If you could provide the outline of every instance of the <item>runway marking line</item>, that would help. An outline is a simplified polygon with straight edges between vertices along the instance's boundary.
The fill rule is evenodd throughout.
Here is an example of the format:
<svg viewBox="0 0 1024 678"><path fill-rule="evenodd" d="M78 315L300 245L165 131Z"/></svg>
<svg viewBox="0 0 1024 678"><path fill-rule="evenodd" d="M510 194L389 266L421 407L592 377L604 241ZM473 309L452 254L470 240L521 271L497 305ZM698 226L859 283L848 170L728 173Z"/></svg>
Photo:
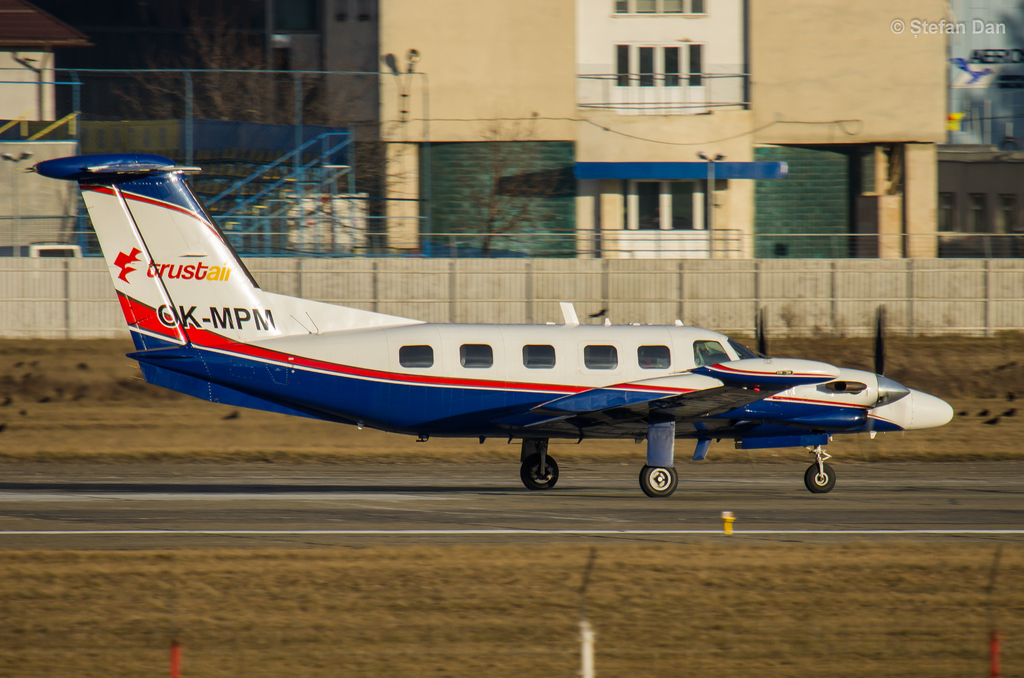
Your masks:
<svg viewBox="0 0 1024 678"><path fill-rule="evenodd" d="M125 535L224 535L253 536L276 535L379 536L450 536L473 535L695 535L722 534L722 529L622 530L572 529L548 530L501 528L495 529L410 529L388 530L318 530L314 529L280 530L155 529L137 530L20 530L0 531L0 536L58 536L81 535L99 536ZM734 530L734 535L925 535L1024 535L1024 529L844 529L822 530L767 530Z"/></svg>

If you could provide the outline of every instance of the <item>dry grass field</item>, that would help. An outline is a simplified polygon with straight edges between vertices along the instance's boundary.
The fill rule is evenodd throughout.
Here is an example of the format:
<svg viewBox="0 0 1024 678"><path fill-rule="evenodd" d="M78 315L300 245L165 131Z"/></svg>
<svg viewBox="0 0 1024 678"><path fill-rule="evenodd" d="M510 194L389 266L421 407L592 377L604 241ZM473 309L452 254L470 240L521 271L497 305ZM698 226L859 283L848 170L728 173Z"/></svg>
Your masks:
<svg viewBox="0 0 1024 678"><path fill-rule="evenodd" d="M355 461L372 457L373 461L486 460L518 460L518 445L506 445L506 441L436 440L418 445L412 438L322 422L212 404L144 384L135 363L124 356L132 347L128 341L0 341L0 461L146 460L183 461ZM829 451L839 460L980 459L1024 458L1024 337L1016 335L993 339L890 339L887 375L908 386L947 398L959 414L950 425L935 430L884 434L871 441L865 436L837 437ZM814 339L773 342L772 354L817 359L853 367L870 368L872 347L869 340ZM586 441L581 445L563 442L552 451L567 461L639 461L645 450L629 441ZM737 452L727 440L712 446L709 462L805 458L804 449Z"/></svg>
<svg viewBox="0 0 1024 678"><path fill-rule="evenodd" d="M77 551L0 551L0 676L101 678L167 674L169 640L182 642L182 677L305 676L572 676L578 674L578 590L591 546L581 543L536 545L392 546L383 541L372 547L257 550ZM1003 632L1003 676L1024 676L1024 544L1007 538L992 598L985 595L997 541L971 540L792 543L746 538L705 538L678 545L595 540L597 555L587 608L597 633L597 671L600 676L949 676L988 675L987 640L991 623ZM204 403L143 384L122 341L0 341L0 461L321 462L341 461L516 460L519 447L499 441L433 441L418 445L409 438ZM947 397L962 414L942 430L839 439L829 448L838 460L1023 458L1024 414L1013 411L1024 398L1024 344L1020 336L986 340L891 340L888 375L909 386ZM869 367L870 341L811 340L773 344L773 353ZM582 445L559 445L552 453L573 461L642 460L644 447L627 442L589 441ZM712 448L711 462L805 458L805 451L736 452L724 443Z"/></svg>
<svg viewBox="0 0 1024 678"><path fill-rule="evenodd" d="M0 554L0 674L19 677L66 676L106 678L166 675L169 638L181 641L183 677L356 676L546 677L578 675L578 592L590 546L471 546L249 551L223 550L153 552L32 552ZM596 663L598 676L844 677L928 676L933 678L988 675L988 633L992 622L1003 632L1003 677L1024 676L1024 546L1004 544L990 609L986 592L996 544L753 544L723 537L682 545L599 544L587 600L588 615L597 632Z"/></svg>

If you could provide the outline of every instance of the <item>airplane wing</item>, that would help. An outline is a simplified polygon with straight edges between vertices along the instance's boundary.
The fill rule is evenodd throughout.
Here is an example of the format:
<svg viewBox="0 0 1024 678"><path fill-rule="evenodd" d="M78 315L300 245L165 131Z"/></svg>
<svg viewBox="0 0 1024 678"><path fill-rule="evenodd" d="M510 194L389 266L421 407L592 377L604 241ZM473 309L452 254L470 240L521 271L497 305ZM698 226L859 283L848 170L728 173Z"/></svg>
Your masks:
<svg viewBox="0 0 1024 678"><path fill-rule="evenodd" d="M830 365L811 361L782 359L749 359L696 368L687 372L589 390L555 399L537 406L528 412L500 419L496 423L515 428L554 430L585 435L643 437L652 418L660 420L673 419L681 431L686 427L708 433L731 425L730 420L712 418L800 385L825 382L839 377L838 369Z"/></svg>

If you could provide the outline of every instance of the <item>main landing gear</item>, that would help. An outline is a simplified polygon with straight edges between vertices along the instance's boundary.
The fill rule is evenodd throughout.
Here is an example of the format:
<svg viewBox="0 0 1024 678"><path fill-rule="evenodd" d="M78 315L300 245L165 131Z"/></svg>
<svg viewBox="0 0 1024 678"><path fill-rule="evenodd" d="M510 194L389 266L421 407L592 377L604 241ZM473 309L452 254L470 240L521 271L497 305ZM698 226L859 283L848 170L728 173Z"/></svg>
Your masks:
<svg viewBox="0 0 1024 678"><path fill-rule="evenodd" d="M522 444L520 476L523 483L529 490L543 490L552 489L557 482L559 473L558 466L554 459L547 454L548 444L548 439L524 439Z"/></svg>
<svg viewBox="0 0 1024 678"><path fill-rule="evenodd" d="M809 491L816 494L829 492L834 488L836 481L836 474L832 467L824 461L832 457L820 445L810 450L815 456L815 461L807 469L804 475L805 485Z"/></svg>
<svg viewBox="0 0 1024 678"><path fill-rule="evenodd" d="M640 472L639 480L642 491L649 497L669 497L675 492L678 482L678 476L675 467L657 467L645 465Z"/></svg>

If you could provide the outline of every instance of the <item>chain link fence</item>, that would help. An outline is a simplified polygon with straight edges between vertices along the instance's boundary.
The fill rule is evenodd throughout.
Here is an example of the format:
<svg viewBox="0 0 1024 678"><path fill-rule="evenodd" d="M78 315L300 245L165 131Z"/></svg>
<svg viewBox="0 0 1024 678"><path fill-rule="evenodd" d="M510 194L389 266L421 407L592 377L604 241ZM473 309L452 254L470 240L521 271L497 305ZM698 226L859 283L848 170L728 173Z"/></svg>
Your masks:
<svg viewBox="0 0 1024 678"><path fill-rule="evenodd" d="M570 219L490 233L470 219L461 230L431 222L431 180L420 177L420 198L385 199L386 185L402 170L390 165L379 130L379 73L241 70L49 70L40 82L24 82L0 68L0 88L38 102L53 122L32 121L23 116L0 123L0 144L22 150L0 171L0 256L29 256L32 243L70 243L88 257L100 252L78 195L60 205L33 195L30 181L44 181L20 171L44 157L32 154L33 144L55 140L66 144L63 155L134 152L159 154L183 165L200 165L204 172L188 177L194 189L239 252L247 256L380 256L657 259L664 258L899 258L918 251L945 258L1024 258L1024 234L944 233L933 235L825 234L806 233L751 235L732 229L716 229L713 241L701 230L613 230L598 232L576 229ZM521 202L537 191L539 178L560 174L546 169L505 199ZM431 168L431 143L421 144L419 166Z"/></svg>

